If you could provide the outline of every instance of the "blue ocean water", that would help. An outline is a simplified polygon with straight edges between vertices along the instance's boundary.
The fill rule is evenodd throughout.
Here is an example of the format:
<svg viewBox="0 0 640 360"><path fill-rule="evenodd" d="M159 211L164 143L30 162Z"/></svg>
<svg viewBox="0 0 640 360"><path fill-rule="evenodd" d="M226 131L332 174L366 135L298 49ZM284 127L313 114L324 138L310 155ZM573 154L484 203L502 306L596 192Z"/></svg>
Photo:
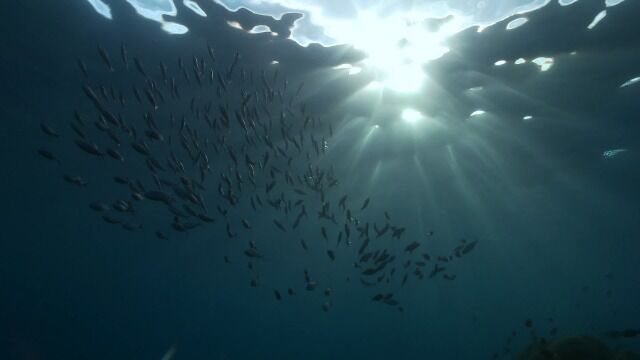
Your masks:
<svg viewBox="0 0 640 360"><path fill-rule="evenodd" d="M109 1L110 19L98 14L88 2L64 0L44 4L37 1L1 2L2 131L1 138L3 211L0 220L0 332L2 359L504 359L517 358L531 343L554 351L554 341L588 335L615 349L640 352L638 270L640 211L638 135L640 56L637 1L629 0L606 8L606 17L589 29L606 3L582 0L565 7L553 2L527 14L514 14L487 27L471 27L439 40L448 50L435 59L419 63L417 73L395 72L415 59L402 50L429 51L409 34L377 62L369 61L386 35L370 30L377 38L358 37L363 47L302 45L287 38L297 15L276 19L244 10L234 12L214 2L198 1L205 18L176 1L177 15L162 20L188 27L184 34L168 34L157 21L142 18L126 1ZM524 16L528 21L511 31L506 25ZM247 31L259 25L269 25L269 32L254 34ZM418 90L397 89L419 78Z"/></svg>

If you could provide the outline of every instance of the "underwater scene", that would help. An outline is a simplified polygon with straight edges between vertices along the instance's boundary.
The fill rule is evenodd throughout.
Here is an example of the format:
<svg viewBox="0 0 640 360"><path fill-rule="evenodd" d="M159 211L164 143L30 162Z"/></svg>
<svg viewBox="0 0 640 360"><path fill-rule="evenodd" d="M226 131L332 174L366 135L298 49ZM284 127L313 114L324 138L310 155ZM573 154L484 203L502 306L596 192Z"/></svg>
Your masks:
<svg viewBox="0 0 640 360"><path fill-rule="evenodd" d="M0 359L247 359L640 360L640 0L1 0L1 13L0 189Z"/></svg>

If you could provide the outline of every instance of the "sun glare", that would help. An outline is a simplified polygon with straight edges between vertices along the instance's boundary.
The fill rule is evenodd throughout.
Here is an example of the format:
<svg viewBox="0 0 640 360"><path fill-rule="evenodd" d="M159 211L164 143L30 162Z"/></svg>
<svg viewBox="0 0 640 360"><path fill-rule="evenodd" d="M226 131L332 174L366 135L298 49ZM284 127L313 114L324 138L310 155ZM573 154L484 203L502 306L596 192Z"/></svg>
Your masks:
<svg viewBox="0 0 640 360"><path fill-rule="evenodd" d="M416 110L410 108L406 108L402 113L401 116L403 120L407 122L412 124L424 119L424 115L420 112Z"/></svg>
<svg viewBox="0 0 640 360"><path fill-rule="evenodd" d="M414 92L420 90L425 77L423 67L427 62L439 58L450 50L444 45L446 30L430 31L425 22L429 18L427 14L420 14L413 12L383 16L373 11L369 10L361 12L357 18L348 21L340 20L333 21L332 25L326 27L329 36L336 38L342 42L352 44L355 48L363 51L367 56L365 65L375 70L379 75L376 80L382 83L383 87L399 92Z"/></svg>
<svg viewBox="0 0 640 360"><path fill-rule="evenodd" d="M419 64L406 64L388 70L383 76L384 77L382 82L383 86L392 90L399 92L406 92L406 93L419 91L422 85L425 75L422 68Z"/></svg>

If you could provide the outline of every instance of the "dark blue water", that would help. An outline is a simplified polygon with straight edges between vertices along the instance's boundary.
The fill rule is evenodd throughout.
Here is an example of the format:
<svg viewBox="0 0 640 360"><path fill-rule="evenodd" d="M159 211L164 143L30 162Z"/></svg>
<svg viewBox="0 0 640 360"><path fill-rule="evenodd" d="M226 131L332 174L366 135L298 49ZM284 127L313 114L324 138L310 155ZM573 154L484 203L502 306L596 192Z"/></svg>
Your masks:
<svg viewBox="0 0 640 360"><path fill-rule="evenodd" d="M0 314L1 357L7 359L159 359L174 346L176 359L467 359L513 358L531 342L581 335L597 337L612 347L640 351L639 336L611 339L606 333L613 330L640 329L638 278L640 245L639 85L619 86L640 73L639 3L630 0L608 10L607 18L592 31L585 28L603 4L584 0L565 9L552 4L530 15L526 31L505 34L503 24L478 33L473 28L450 39L451 53L425 66L431 86L417 94L401 95L385 92L377 99L361 94L370 77L331 77L331 66L361 60L364 55L345 46L304 48L287 39L248 35L227 26L226 19L256 24L264 20L245 11L235 14L203 1L208 18L179 10L179 20L191 29L184 36L166 34L153 22L141 19L128 5L112 0L113 21L97 15L84 1L0 2L1 119ZM176 231L171 224L176 221L163 203L131 199L131 189L112 181L115 175L141 180L147 190L157 190L149 167L129 143L136 140L119 128L120 147L94 125L100 114L81 88L88 83L98 93L100 84L126 95L126 105L98 94L100 101L136 127L138 140L145 139L165 169L158 177L181 181L166 163L172 149L185 164L188 176L199 180L201 159L192 161L180 144L180 117L186 115L189 125L185 137L203 144L210 168L200 188L212 225L186 213L178 222L199 225L187 231ZM286 100L305 82L292 107L275 92L266 104L273 116L259 115L280 150L270 148L264 141L249 144L234 114L251 88L263 91L262 70L269 84L275 73L273 59L279 59L277 85ZM206 43L215 50L217 68L225 77L237 50L241 56L220 97L208 77L201 88L192 73L194 56L211 66ZM361 275L370 265L353 266L363 239L355 228L369 222L370 252L386 250L396 258L374 276ZM87 138L103 149L112 147L124 155L125 163L85 153L74 142L74 110L83 116ZM337 223L317 217L322 208L320 194L295 180L287 185L284 172L302 176L310 165L315 179L322 170L325 198ZM135 214L108 209L110 216L144 227L133 232L105 222L88 204L100 201L112 206L120 198L133 204ZM266 150L277 168L274 192L265 193L273 175L257 166L256 188L250 183L244 153L257 162ZM496 68L494 61L553 56L554 66L542 73L537 66ZM145 88L152 79L167 98L154 110L144 93L138 104L131 87ZM418 109L438 125L412 128L397 118L406 107ZM168 142L146 139L144 112L151 113ZM181 98L173 98L158 66L162 61L180 85ZM238 204L231 204L219 194L222 174L229 175ZM285 214L286 202L302 199L308 215L297 229L292 228L301 206ZM374 223L379 231L386 223L407 230L398 238L374 235ZM238 157L237 167L225 150L217 154L213 145L223 136ZM302 132L306 138L301 152L281 135L289 129L292 138ZM344 194L357 222L347 220L337 203ZM217 106L229 104L231 129L225 129ZM108 52L115 71L110 72L98 53L97 44ZM203 114L209 100L218 128L208 125ZM82 176L89 184L79 187L62 179L64 175ZM392 293L397 305L371 300L376 294ZM310 137L327 143L326 151L315 152ZM246 258L252 240L263 259ZM142 60L148 81L135 69L134 56ZM50 150L60 162L43 159L37 149ZM42 132L42 122L60 133L59 139ZM460 257L460 246L474 241L477 247ZM178 56L191 74L188 84L178 66ZM318 286L306 291L305 268ZM128 48L128 70L120 58L122 43ZM177 202L203 213L198 204L179 198ZM264 204L253 209L249 199L259 194ZM447 270L429 278L436 261ZM302 128L306 115L313 117L318 125ZM284 197L279 211L265 202ZM348 247L343 228L349 224L352 244ZM84 78L77 61L84 61L90 76ZM234 169L242 170L243 183L240 191ZM420 246L412 254L404 249L415 240ZM606 150L625 149L614 156L602 156ZM478 118L467 116L480 108L487 112ZM286 233L274 226L274 218L285 224ZM225 219L216 209L218 204L229 211ZM282 130L279 112L284 111L287 126ZM189 110L194 95L199 115ZM295 158L290 166L280 151ZM249 85L249 70L254 72L254 85ZM481 96L468 89L482 86ZM226 223L235 236L227 236ZM242 218L252 225L243 229ZM308 252L299 244L304 237Z"/></svg>

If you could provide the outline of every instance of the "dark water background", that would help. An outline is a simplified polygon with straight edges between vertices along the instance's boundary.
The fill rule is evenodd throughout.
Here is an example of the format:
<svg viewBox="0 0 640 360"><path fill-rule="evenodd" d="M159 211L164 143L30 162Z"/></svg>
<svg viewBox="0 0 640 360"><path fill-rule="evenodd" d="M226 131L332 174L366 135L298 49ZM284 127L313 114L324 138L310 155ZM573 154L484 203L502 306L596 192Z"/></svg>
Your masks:
<svg viewBox="0 0 640 360"><path fill-rule="evenodd" d="M584 0L567 9L552 5L531 16L531 31L508 37L490 29L480 41L472 31L452 39L453 58L432 64L441 91L385 102L450 102L453 114L470 114L475 105L456 98L468 79L483 78L495 94L484 101L496 118L465 132L460 126L429 142L402 141L403 131L385 137L354 161L362 132L348 119L370 115L367 103L346 104L341 100L359 86L356 80L326 81L320 70L359 56L341 49L303 48L285 40L266 44L258 37L243 36L223 23L225 19L251 19L251 13L230 14L212 5L206 22L184 11L180 13L191 32L183 36L167 35L153 22L143 20L127 7L113 0L114 21L98 16L84 1L0 1L1 132L0 301L0 354L7 359L158 359L175 344L178 359L484 359L501 350L512 331L518 332L511 348L515 352L531 340L531 330L523 326L524 319L533 319L535 333L544 337L555 326L559 335L600 334L608 330L640 327L639 255L640 251L639 85L618 89L619 84L640 74L639 3L631 0L609 10L608 17L587 37L585 28L602 4ZM151 68L163 57L171 67L180 53L188 64L192 53L206 54L206 39L227 63L238 48L247 63L264 64L277 57L290 79L306 80L309 107L341 124L325 161L336 165L344 189L357 204L370 195L374 209L385 210L408 227L406 238L421 239L428 230L436 231L431 245L435 252L451 250L462 237L479 240L478 249L455 265L456 281L411 281L404 287L389 287L403 303L404 313L369 300L377 291L358 285L351 258L328 259L316 225L303 228L311 251L306 255L294 239L271 226L272 215L245 210L255 227L265 230L251 236L269 256L259 265L263 286L253 289L242 250L249 239L226 240L221 224L160 240L149 231L131 233L104 223L86 205L111 191L118 165L89 159L70 143L72 133L68 126L74 109L88 111L91 107L81 90L83 81L75 59L84 58L96 81L127 81L126 74L107 72L96 51L97 42L110 51L114 64L122 41ZM513 71L497 75L491 65L495 60L533 54L557 55L554 67L545 75ZM304 267L334 292L332 310L323 313L324 294L302 290ZM42 120L60 130L66 145L55 145L38 129ZM540 120L527 127L505 120L512 114L541 113ZM64 173L84 174L91 185L79 190L61 179ZM41 159L35 150L44 145L54 148L63 166ZM298 288L296 297L276 301L271 291ZM640 350L638 338L611 344ZM603 150L627 148L615 158L602 158ZM459 146L454 167L446 149L448 145ZM385 165L375 180L370 180L377 163ZM426 171L427 181L415 170L417 161ZM569 60L571 47L577 48L579 59ZM405 243L391 246L401 253ZM222 262L227 253L232 264Z"/></svg>

